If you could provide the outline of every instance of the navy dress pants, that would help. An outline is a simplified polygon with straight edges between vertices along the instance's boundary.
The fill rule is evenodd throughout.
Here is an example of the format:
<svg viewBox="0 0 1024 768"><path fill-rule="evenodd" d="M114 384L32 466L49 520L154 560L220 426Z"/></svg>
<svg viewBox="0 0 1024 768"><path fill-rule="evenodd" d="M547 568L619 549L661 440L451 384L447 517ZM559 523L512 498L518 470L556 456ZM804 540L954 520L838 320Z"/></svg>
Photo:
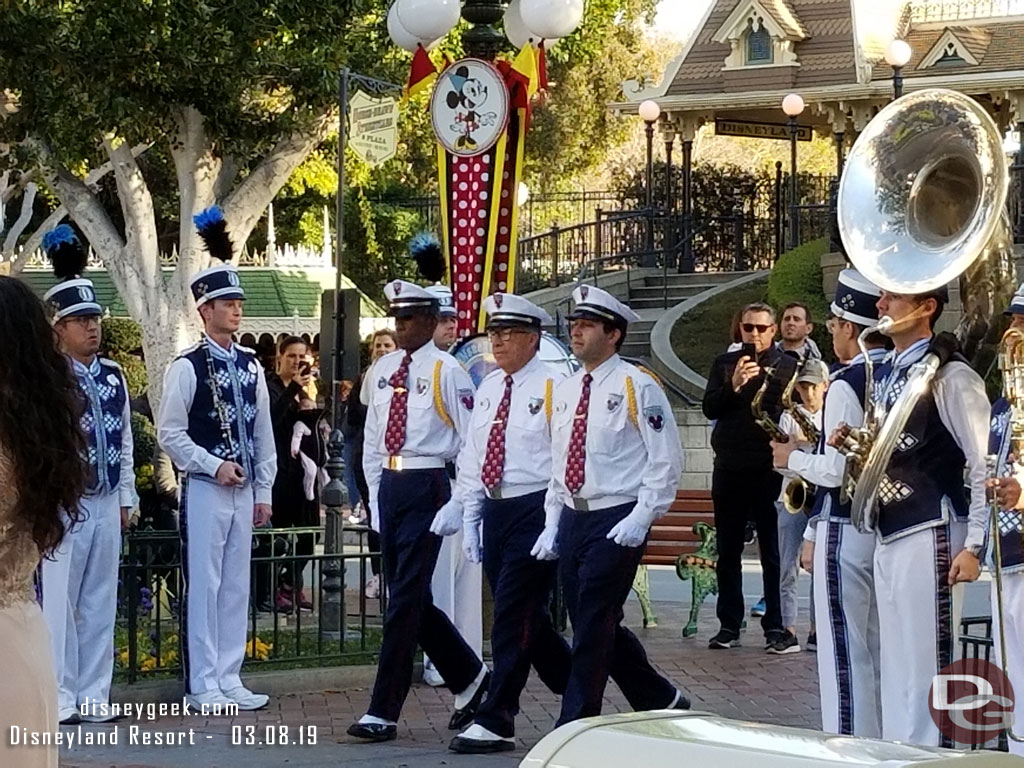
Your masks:
<svg viewBox="0 0 1024 768"><path fill-rule="evenodd" d="M414 658L417 643L430 658L452 692L459 693L470 685L482 669L482 662L464 640L446 615L433 604L430 586L442 539L428 530L435 513L450 497L450 486L446 470L436 469L398 471L384 470L378 495L383 562L389 593L377 673L368 714L391 721L397 721L411 685Z"/></svg>
<svg viewBox="0 0 1024 768"><path fill-rule="evenodd" d="M573 629L571 672L557 725L600 714L608 676L612 677L633 709L638 711L670 707L678 689L653 668L640 641L632 632L621 626L623 610L645 547L623 547L606 538L612 527L631 512L635 503L602 510L581 512L565 507L561 517L558 540L560 573L564 597Z"/></svg>
<svg viewBox="0 0 1024 768"><path fill-rule="evenodd" d="M548 610L549 598L557 576L556 561L538 561L529 553L544 527L544 491L505 500L486 499L483 508L483 564L494 598L494 614L491 638L493 671L488 693L475 718L475 722L501 737L514 737L514 719L519 710L519 698L528 678L531 663L546 686L559 696L565 692L570 670L570 648L554 627Z"/></svg>

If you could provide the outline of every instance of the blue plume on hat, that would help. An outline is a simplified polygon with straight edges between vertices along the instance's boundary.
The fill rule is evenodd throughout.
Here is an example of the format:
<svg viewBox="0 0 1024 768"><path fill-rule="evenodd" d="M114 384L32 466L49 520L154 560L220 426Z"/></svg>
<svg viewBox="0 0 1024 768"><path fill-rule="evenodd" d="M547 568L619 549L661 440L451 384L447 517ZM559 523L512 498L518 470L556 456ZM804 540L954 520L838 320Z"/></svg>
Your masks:
<svg viewBox="0 0 1024 768"><path fill-rule="evenodd" d="M221 209L217 206L211 206L192 217L199 234L205 242L207 249L212 257L225 262L231 262L233 251L232 242L226 230L226 222Z"/></svg>
<svg viewBox="0 0 1024 768"><path fill-rule="evenodd" d="M43 247L53 266L54 273L59 279L64 280L71 279L84 273L87 262L87 255L71 226L67 224L62 224L46 233L43 239Z"/></svg>
<svg viewBox="0 0 1024 768"><path fill-rule="evenodd" d="M424 278L431 282L443 282L447 271L447 265L441 244L435 235L425 232L417 235L410 241L409 248L410 254L417 264L419 271Z"/></svg>

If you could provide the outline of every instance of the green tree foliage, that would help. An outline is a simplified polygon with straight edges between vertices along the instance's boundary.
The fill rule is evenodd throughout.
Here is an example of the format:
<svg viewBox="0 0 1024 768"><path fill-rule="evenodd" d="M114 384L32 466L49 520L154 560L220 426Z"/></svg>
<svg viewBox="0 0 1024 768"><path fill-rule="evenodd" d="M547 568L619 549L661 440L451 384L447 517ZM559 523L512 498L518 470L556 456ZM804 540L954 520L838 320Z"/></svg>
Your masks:
<svg viewBox="0 0 1024 768"><path fill-rule="evenodd" d="M809 307L814 325L812 336L827 360L832 358L830 335L825 326L825 320L828 315L829 307L823 292L821 257L828 252L828 238L820 238L806 243L783 254L773 268L764 299L779 312L790 302L801 302Z"/></svg>
<svg viewBox="0 0 1024 768"><path fill-rule="evenodd" d="M147 378L146 369L141 356L142 344L142 331L137 322L127 318L114 318L108 317L103 319L102 332L101 355L117 362L124 373L130 396L134 398L143 395L147 388Z"/></svg>

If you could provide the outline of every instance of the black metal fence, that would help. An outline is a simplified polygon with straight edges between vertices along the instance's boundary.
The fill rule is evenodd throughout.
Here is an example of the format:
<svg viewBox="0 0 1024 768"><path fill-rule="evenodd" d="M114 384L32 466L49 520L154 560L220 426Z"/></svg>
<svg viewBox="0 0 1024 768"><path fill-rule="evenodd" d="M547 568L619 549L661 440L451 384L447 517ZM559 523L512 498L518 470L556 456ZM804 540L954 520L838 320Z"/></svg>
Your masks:
<svg viewBox="0 0 1024 768"><path fill-rule="evenodd" d="M371 663L380 644L385 588L381 582L378 599L367 598L363 587L369 578L371 553L365 543L366 526L345 527L352 543L341 554L307 553L299 544L322 537L323 528L264 529L253 531L250 604L245 666L281 669L338 664ZM145 530L124 535L119 580L118 613L115 629L115 679L129 683L155 678L182 678L181 636L183 583L180 542L177 532ZM300 608L296 598L290 608L277 596L282 585L282 571L303 572L304 592L312 604L310 611ZM340 575L340 610L333 625L327 620L331 612L322 610L331 592L331 577ZM344 574L349 563L356 563L356 584L345 585Z"/></svg>

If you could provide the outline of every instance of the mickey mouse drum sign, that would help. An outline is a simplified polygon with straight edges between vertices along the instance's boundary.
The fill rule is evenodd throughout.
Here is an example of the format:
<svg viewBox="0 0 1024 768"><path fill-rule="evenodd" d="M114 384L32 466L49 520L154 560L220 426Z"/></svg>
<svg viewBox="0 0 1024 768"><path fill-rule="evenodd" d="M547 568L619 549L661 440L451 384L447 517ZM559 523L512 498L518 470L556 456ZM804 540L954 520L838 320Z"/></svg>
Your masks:
<svg viewBox="0 0 1024 768"><path fill-rule="evenodd" d="M509 114L509 98L507 88L499 71L487 61L475 58L465 58L449 66L440 76L432 94L430 109L433 129L441 145L454 156L471 157L484 153L493 147L506 129Z"/></svg>

